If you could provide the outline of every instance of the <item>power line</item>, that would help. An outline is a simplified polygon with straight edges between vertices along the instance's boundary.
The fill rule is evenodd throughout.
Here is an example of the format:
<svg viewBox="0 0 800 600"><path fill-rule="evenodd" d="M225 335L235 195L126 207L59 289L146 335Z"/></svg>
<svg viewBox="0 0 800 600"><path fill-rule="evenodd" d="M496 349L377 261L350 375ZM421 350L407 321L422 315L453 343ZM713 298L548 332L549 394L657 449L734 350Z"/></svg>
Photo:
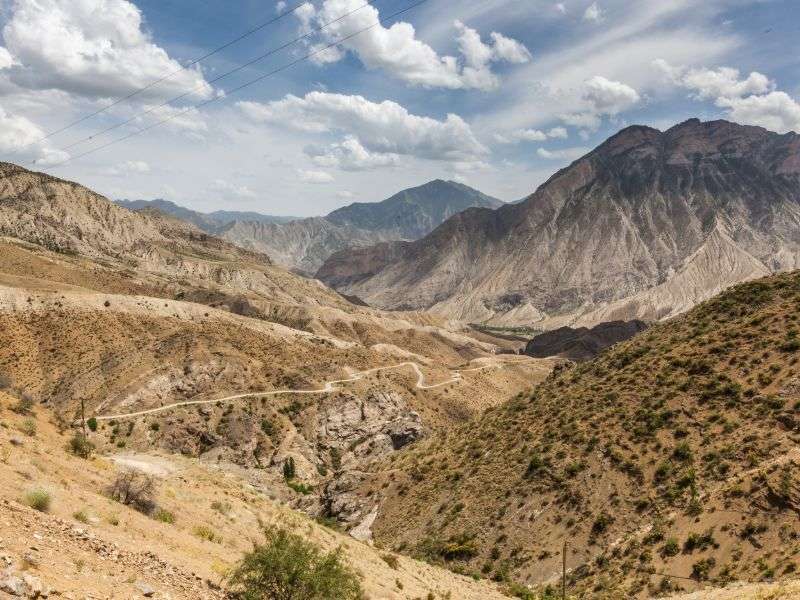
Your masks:
<svg viewBox="0 0 800 600"><path fill-rule="evenodd" d="M281 67L277 68L233 89L226 92L226 96L218 96L195 105L186 108L168 117L139 130L75 156L50 166L54 168L59 167L99 151L137 136L183 115L193 109L202 108L260 82L269 77L286 70L308 59L323 53L338 45L389 21L427 2L429 0L418 0L417 2L386 17L378 20L374 23L326 46L305 55Z"/></svg>
<svg viewBox="0 0 800 600"><path fill-rule="evenodd" d="M208 81L209 85L215 83L293 45L306 38L318 33L351 15L371 5L370 0L366 3L302 35L249 61L234 68ZM195 88L139 113L122 122L113 125L61 148L60 151L67 151L106 133L111 132L159 110L200 90L203 86L199 85Z"/></svg>
<svg viewBox="0 0 800 600"><path fill-rule="evenodd" d="M127 95L112 102L104 107L84 116L73 122L47 134L35 143L40 143L75 126L103 113L117 105L130 99L152 88L177 74L182 72L252 35L277 22L285 17L294 13L306 3L304 0L293 7L282 12L276 16L256 26L230 41L216 48L197 58L193 59L178 69L161 77L142 87L135 90Z"/></svg>

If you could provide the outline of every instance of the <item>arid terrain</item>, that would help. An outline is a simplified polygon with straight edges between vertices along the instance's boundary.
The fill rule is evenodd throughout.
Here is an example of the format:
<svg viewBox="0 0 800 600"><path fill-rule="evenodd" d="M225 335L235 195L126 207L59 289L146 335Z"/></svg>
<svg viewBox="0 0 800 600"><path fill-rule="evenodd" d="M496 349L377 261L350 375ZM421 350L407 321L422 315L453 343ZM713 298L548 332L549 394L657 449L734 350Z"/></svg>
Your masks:
<svg viewBox="0 0 800 600"><path fill-rule="evenodd" d="M498 354L492 342L446 328L435 318L420 313L392 314L354 305L316 281L302 278L273 265L266 256L240 249L154 211L132 213L77 185L5 165L0 214L0 360L4 436L3 537L11 579L30 574L47 587L75 597L83 593L137 595L148 585L164 597L219 597L226 570L259 536L260 524L282 523L329 548L344 545L348 559L365 578L365 591L374 598L459 597L500 597L497 585L476 582L409 559L387 560L370 542L369 514L353 511L340 523L325 516L331 504L343 502L338 491L364 462L472 418L548 376L553 361ZM158 505L178 517L165 524L106 497L117 472L133 466L158 478ZM87 435L96 452L88 460L71 455L66 446L81 422L81 413L93 423ZM24 505L30 491L44 490L53 502L43 513ZM366 522L359 542L336 531ZM297 472L288 484L283 471L290 458ZM205 542L192 532L199 528L207 534Z"/></svg>

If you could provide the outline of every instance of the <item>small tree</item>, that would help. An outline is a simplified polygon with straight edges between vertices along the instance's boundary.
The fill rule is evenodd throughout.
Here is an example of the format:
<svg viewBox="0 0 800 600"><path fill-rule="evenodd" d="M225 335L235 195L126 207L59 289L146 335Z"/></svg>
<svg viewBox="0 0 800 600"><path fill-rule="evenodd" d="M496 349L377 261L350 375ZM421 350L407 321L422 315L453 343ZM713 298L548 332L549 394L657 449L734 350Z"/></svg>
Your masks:
<svg viewBox="0 0 800 600"><path fill-rule="evenodd" d="M81 432L76 432L70 440L67 447L69 451L74 455L84 459L90 458L95 448L94 444Z"/></svg>
<svg viewBox="0 0 800 600"><path fill-rule="evenodd" d="M283 472L284 478L288 481L293 480L296 475L296 471L295 462L293 457L289 456L284 462L283 467Z"/></svg>
<svg viewBox="0 0 800 600"><path fill-rule="evenodd" d="M130 506L143 513L148 514L154 510L155 506L154 498L156 486L155 480L152 476L137 469L126 469L118 474L109 491L112 498L125 505Z"/></svg>
<svg viewBox="0 0 800 600"><path fill-rule="evenodd" d="M228 581L232 597L241 600L359 600L364 597L358 577L342 562L340 550L323 554L318 547L296 535L280 529L271 528L265 531L266 543L257 546L241 560L228 577Z"/></svg>

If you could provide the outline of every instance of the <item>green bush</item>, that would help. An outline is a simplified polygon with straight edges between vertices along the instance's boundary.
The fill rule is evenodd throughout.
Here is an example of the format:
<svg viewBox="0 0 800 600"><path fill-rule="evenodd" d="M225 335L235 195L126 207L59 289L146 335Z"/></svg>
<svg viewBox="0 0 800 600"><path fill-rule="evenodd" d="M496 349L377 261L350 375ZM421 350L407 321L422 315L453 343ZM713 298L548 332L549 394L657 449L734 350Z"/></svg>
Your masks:
<svg viewBox="0 0 800 600"><path fill-rule="evenodd" d="M174 524L175 520L174 513L162 508L159 508L154 512L153 517L154 519L160 522L168 524Z"/></svg>
<svg viewBox="0 0 800 600"><path fill-rule="evenodd" d="M359 600L364 597L358 577L342 562L340 551L323 554L318 547L296 535L283 530L271 528L265 531L266 542L256 546L234 568L228 578L228 584L232 597L241 600Z"/></svg>
<svg viewBox="0 0 800 600"><path fill-rule="evenodd" d="M680 546L678 540L673 537L667 540L662 550L662 555L666 557L670 557L675 556L680 552Z"/></svg>
<svg viewBox="0 0 800 600"><path fill-rule="evenodd" d="M68 445L68 449L72 454L81 458L88 459L92 454L94 450L94 444L85 436L81 433L78 432L73 435Z"/></svg>
<svg viewBox="0 0 800 600"><path fill-rule="evenodd" d="M296 470L294 458L290 456L284 461L283 468L283 475L286 480L289 481L295 478L296 474Z"/></svg>
<svg viewBox="0 0 800 600"><path fill-rule="evenodd" d="M207 526L203 525L198 525L193 528L192 533L201 539L211 542L218 543L222 543L222 538L211 528Z"/></svg>
<svg viewBox="0 0 800 600"><path fill-rule="evenodd" d="M19 426L19 430L26 435L30 437L35 437L37 430L37 425L35 420L31 418L25 418Z"/></svg>
<svg viewBox="0 0 800 600"><path fill-rule="evenodd" d="M34 489L26 493L23 499L23 503L36 510L42 512L47 512L50 507L52 499L50 493L42 489Z"/></svg>
<svg viewBox="0 0 800 600"><path fill-rule="evenodd" d="M94 417L90 417L86 422L86 423L88 427L92 432L96 432L98 427L98 422L96 418Z"/></svg>
<svg viewBox="0 0 800 600"><path fill-rule="evenodd" d="M29 415L34 407L34 401L32 397L24 392L12 408L12 411L18 414L23 415Z"/></svg>

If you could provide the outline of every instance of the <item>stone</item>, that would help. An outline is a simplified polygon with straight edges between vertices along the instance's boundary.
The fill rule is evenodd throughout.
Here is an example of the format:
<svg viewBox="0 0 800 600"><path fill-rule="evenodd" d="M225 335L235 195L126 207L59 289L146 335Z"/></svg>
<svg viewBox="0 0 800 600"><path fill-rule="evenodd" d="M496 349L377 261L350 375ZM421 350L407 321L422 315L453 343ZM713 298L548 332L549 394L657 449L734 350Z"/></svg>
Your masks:
<svg viewBox="0 0 800 600"><path fill-rule="evenodd" d="M155 589L146 583L142 582L136 582L135 586L138 591L145 597L149 598L155 595Z"/></svg>

